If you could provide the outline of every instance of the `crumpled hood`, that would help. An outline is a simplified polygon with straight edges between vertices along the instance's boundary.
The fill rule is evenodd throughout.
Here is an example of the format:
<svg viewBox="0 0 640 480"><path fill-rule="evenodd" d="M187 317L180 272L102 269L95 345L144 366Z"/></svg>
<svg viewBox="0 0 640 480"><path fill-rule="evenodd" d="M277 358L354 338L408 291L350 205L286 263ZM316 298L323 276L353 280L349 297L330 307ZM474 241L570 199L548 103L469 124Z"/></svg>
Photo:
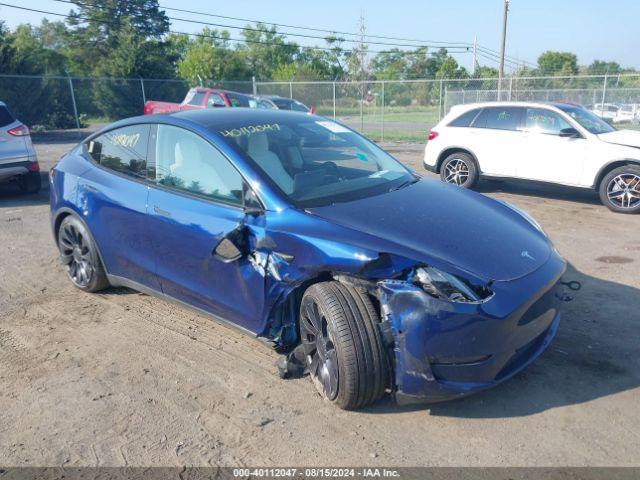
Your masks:
<svg viewBox="0 0 640 480"><path fill-rule="evenodd" d="M449 264L483 279L500 281L514 279L530 273L546 262L550 255L551 248L547 238L519 214L501 203L483 195L437 181L422 179L418 182L396 191L355 201L310 209L312 213L327 220L378 238L388 247L387 252L407 256L419 262L428 263L434 259Z"/></svg>
<svg viewBox="0 0 640 480"><path fill-rule="evenodd" d="M620 145L633 147L640 148L640 131L626 130L618 130L616 131L602 134L598 135L598 138L603 141L609 143Z"/></svg>

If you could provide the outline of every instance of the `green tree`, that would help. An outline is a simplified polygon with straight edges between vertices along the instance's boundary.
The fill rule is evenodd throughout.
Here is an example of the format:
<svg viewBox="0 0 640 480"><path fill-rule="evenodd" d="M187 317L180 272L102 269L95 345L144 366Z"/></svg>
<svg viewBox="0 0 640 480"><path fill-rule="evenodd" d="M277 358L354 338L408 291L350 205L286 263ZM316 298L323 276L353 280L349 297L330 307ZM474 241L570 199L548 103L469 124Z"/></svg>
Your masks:
<svg viewBox="0 0 640 480"><path fill-rule="evenodd" d="M612 61L608 61L594 60L587 68L587 73L591 75L617 74L621 73L622 69L620 65L616 62Z"/></svg>
<svg viewBox="0 0 640 480"><path fill-rule="evenodd" d="M225 30L221 31L205 28L200 36L188 43L184 55L178 62L178 72L181 77L186 79L193 85L199 84L203 80L249 80L251 76L242 56L238 51L232 49L229 40L229 33Z"/></svg>
<svg viewBox="0 0 640 480"><path fill-rule="evenodd" d="M574 75L578 73L577 56L569 52L547 51L538 56L538 73L541 75Z"/></svg>
<svg viewBox="0 0 640 480"><path fill-rule="evenodd" d="M94 73L102 61L115 49L119 47L120 33L124 27L136 40L144 39L160 40L169 30L169 20L164 12L160 10L158 0L73 0L79 10L72 10L67 21L71 31L69 46L69 55L72 69L75 73L88 74Z"/></svg>
<svg viewBox="0 0 640 480"><path fill-rule="evenodd" d="M259 79L268 79L272 77L274 71L283 65L293 63L300 50L297 44L287 42L285 36L277 32L277 28L274 26L268 27L264 24L259 22L254 27L247 25L246 29L242 31L242 35L247 41L244 45L240 45L237 49L243 56L250 71L254 73Z"/></svg>

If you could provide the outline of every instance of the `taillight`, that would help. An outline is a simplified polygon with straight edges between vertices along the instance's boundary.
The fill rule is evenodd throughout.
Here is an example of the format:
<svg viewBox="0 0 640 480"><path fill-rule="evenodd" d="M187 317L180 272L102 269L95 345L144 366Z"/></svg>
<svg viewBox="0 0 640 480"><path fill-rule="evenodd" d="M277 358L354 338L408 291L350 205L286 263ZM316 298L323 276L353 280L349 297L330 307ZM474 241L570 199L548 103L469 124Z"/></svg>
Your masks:
<svg viewBox="0 0 640 480"><path fill-rule="evenodd" d="M428 138L429 142L431 140L433 140L439 135L438 132L432 130L432 131L429 132Z"/></svg>
<svg viewBox="0 0 640 480"><path fill-rule="evenodd" d="M31 133L30 132L27 126L22 124L21 124L7 131L10 135L15 136L27 136Z"/></svg>
<svg viewBox="0 0 640 480"><path fill-rule="evenodd" d="M315 109L313 105L311 105L309 109L309 113L314 114L315 114Z"/></svg>
<svg viewBox="0 0 640 480"><path fill-rule="evenodd" d="M39 171L39 164L36 160L36 162L31 162L29 166L29 170L33 172Z"/></svg>

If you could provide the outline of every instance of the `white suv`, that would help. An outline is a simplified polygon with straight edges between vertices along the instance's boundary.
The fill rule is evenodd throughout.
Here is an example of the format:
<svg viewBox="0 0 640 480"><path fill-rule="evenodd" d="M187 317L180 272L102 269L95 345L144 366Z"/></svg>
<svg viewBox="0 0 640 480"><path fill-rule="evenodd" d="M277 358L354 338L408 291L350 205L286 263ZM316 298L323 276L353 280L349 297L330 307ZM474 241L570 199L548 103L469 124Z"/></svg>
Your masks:
<svg viewBox="0 0 640 480"><path fill-rule="evenodd" d="M603 203L613 211L625 213L640 213L640 131L617 130L587 110L577 105L558 103L493 102L455 106L431 131L425 148L424 165L426 169L440 174L443 181L469 188L473 187L480 177L541 181L597 190Z"/></svg>

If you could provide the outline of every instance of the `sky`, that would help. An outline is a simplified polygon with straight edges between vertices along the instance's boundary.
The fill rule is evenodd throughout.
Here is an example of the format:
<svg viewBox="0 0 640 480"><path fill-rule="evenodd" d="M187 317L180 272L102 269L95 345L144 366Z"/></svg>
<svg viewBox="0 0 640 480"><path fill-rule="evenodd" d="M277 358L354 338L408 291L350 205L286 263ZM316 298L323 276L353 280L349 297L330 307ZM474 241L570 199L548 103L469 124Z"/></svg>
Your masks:
<svg viewBox="0 0 640 480"><path fill-rule="evenodd" d="M162 6L194 10L223 15L299 26L350 32L357 32L359 15L364 15L367 34L432 41L473 43L475 34L480 45L499 51L503 0L421 0L348 0L282 0L276 1L242 0L219 2L199 0L159 0ZM570 51L577 54L579 64L586 65L596 59L616 61L623 66L640 68L640 55L637 50L640 43L640 0L627 0L511 0L507 36L507 55L533 63L541 52L548 50ZM46 15L0 6L0 18L11 27L24 22L38 23ZM5 3L66 14L72 5L49 0L1 0ZM243 26L245 23L168 11L168 15ZM204 26L174 21L171 29L190 32L198 31ZM472 54L457 54L460 65L471 68ZM289 37L302 45L322 44L323 41ZM497 66L492 60L479 58L479 64ZM385 50L393 47L371 45L371 50ZM309 31L280 28L298 33L317 34ZM233 36L238 36L238 31L230 30Z"/></svg>

